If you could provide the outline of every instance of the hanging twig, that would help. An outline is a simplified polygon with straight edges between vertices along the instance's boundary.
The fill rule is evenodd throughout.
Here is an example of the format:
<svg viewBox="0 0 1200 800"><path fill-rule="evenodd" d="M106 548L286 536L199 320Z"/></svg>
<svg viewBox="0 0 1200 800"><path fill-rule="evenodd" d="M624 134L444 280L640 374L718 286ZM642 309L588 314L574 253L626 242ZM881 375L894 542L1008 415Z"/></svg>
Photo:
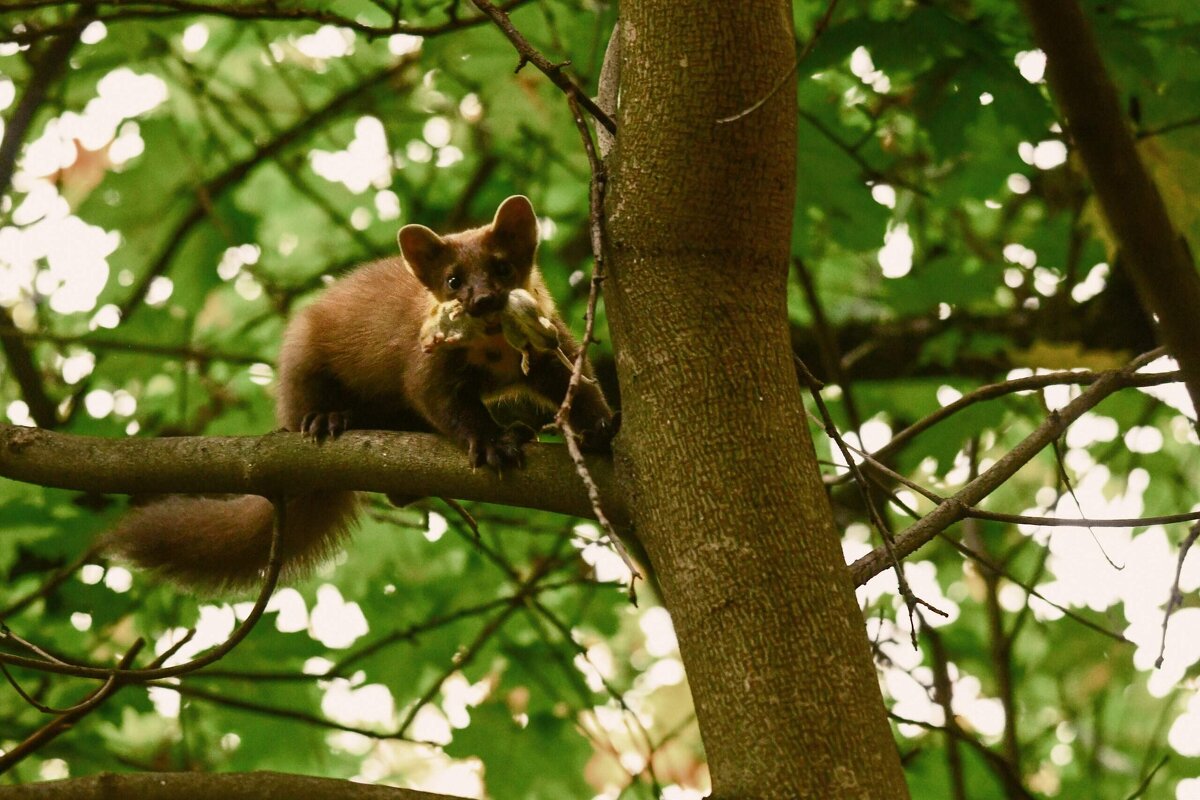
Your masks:
<svg viewBox="0 0 1200 800"><path fill-rule="evenodd" d="M564 72L564 68L569 65L569 61L558 63L552 62L531 45L512 23L507 13L487 0L472 0L475 6L487 16L491 18L513 45L520 57L515 71L520 71L526 63L531 63L567 95L569 102L577 103L585 109L610 133L616 134L616 125L608 114L603 110Z"/></svg>
<svg viewBox="0 0 1200 800"><path fill-rule="evenodd" d="M265 611L278 580L282 565L282 534L285 524L285 500L273 499L275 518L263 583L256 601L247 617L224 642L206 654L186 663L170 667L154 665L144 669L110 668L71 664L56 660L37 659L0 653L0 662L40 671L108 681L116 677L118 684L141 682L179 676L216 662L229 653L249 635ZM173 653L181 644L176 642L176 647L169 652Z"/></svg>
<svg viewBox="0 0 1200 800"><path fill-rule="evenodd" d="M642 578L602 507L599 489L588 468L579 444L579 435L570 422L570 412L574 397L583 378L583 368L588 347L592 341L598 297L604 276L603 237L603 207L606 176L604 165L599 158L592 140L590 131L581 113L579 98L576 94L568 93L567 98L587 156L592 174L589 196L590 239L594 261L586 314L585 332L574 361L571 376L564 399L556 414L555 422L563 432L566 445L578 473L586 488L595 516L610 543L630 571L629 598L635 606L637 601L635 582Z"/></svg>
<svg viewBox="0 0 1200 800"><path fill-rule="evenodd" d="M918 628L916 622L919 617L919 607L923 606L946 619L948 614L916 596L908 583L895 548L895 536L876 505L866 480L837 429L820 393L823 384L813 376L799 356L793 356L801 377L808 387L817 407L825 432L839 449L859 488L873 525L878 531L897 577L898 589L905 602L909 616L911 638L914 649L918 648L917 636Z"/></svg>
<svg viewBox="0 0 1200 800"><path fill-rule="evenodd" d="M1184 600L1183 594L1180 590L1180 583L1184 562L1190 549L1200 535L1200 521L1191 527L1188 534L1181 543L1178 558L1176 572L1164 613L1160 650L1155 662L1155 667L1160 669L1164 660L1168 623L1173 612L1181 606Z"/></svg>

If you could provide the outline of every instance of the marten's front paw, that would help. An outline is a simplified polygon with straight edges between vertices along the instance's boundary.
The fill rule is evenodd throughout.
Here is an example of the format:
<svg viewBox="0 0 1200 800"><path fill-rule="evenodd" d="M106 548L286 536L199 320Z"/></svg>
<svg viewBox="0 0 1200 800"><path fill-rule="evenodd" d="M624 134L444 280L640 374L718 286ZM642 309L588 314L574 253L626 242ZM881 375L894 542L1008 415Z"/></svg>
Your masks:
<svg viewBox="0 0 1200 800"><path fill-rule="evenodd" d="M300 430L305 437L318 441L328 438L336 438L350 428L351 416L349 411L317 412L306 414L301 421Z"/></svg>
<svg viewBox="0 0 1200 800"><path fill-rule="evenodd" d="M618 411L609 419L600 419L592 428L581 431L579 440L581 451L592 453L607 454L611 453L613 440L619 431L620 427L620 412Z"/></svg>
<svg viewBox="0 0 1200 800"><path fill-rule="evenodd" d="M527 429L514 428L489 436L469 436L468 441L468 456L473 469L485 465L499 473L510 467L523 468L525 464L523 445L530 437L526 434Z"/></svg>

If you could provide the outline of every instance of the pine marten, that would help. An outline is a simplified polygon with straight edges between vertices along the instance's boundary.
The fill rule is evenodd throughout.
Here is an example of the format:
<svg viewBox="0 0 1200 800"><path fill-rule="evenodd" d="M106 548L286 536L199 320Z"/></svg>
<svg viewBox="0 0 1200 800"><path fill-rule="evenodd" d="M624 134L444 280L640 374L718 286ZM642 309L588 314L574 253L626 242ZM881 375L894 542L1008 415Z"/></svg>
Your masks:
<svg viewBox="0 0 1200 800"><path fill-rule="evenodd" d="M276 412L278 425L317 440L337 436L349 428L438 432L465 449L472 467L485 465L497 471L523 465L522 446L529 434L499 426L484 403L517 392L556 408L563 400L571 374L560 356L575 360L579 347L556 312L535 262L539 228L529 199L514 195L501 203L490 225L442 237L422 225L405 225L397 235L402 256L364 265L333 285L288 324L280 354ZM107 552L195 589L213 591L253 585L266 564L274 517L270 501L251 495L222 499L172 497L131 511L103 540ZM318 492L288 498L282 544L286 578L296 578L333 551L353 526L359 504L354 492ZM522 354L505 341L498 316L517 287L526 290L557 329L561 351L537 354L522 367ZM589 450L606 450L614 432L612 413L594 380L579 384L571 409L571 421ZM442 302L458 300L467 314L483 319L483 332L457 347L422 348L421 328Z"/></svg>

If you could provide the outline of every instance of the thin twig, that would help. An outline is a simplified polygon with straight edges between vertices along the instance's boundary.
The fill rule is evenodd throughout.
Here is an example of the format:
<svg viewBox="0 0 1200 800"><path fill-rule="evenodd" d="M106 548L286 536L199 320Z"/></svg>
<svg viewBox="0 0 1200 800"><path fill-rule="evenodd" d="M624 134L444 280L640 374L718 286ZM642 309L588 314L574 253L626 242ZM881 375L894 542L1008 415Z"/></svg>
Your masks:
<svg viewBox="0 0 1200 800"><path fill-rule="evenodd" d="M1002 566L979 552L941 532L938 536L953 548L988 571L1003 577L1023 590L1029 596L1035 597L1058 611L1068 618L1094 631L1123 644L1132 644L1131 641L1118 632L1106 628L1082 616L1068 607L1049 599L1028 582L1018 578Z"/></svg>
<svg viewBox="0 0 1200 800"><path fill-rule="evenodd" d="M0 774L5 773L21 761L69 729L77 722L114 694L124 683L116 679L115 675L124 670L131 664L144 645L144 640L138 638L118 663L112 675L83 702L73 707L66 713L47 723L24 740L0 756Z"/></svg>
<svg viewBox="0 0 1200 800"><path fill-rule="evenodd" d="M944 531L938 533L938 537L964 556L970 559L994 575L1003 577L1026 592L1026 594L1037 598L1074 621L1116 641L1126 644L1132 644L1129 640L1119 633L1107 629L1083 617L1069 608L1052 601L1037 590L1032 582L1020 579L1002 566L971 547L949 536ZM872 478L880 489L887 494L890 500L913 519L920 519L920 515L904 503L886 486L879 480ZM1023 610L1028 608L1027 602Z"/></svg>
<svg viewBox="0 0 1200 800"><path fill-rule="evenodd" d="M452 17L445 23L430 25L414 25L402 20L393 11L391 23L386 26L372 25L357 18L317 8L309 8L274 2L251 4L232 4L197 2L186 0L147 0L138 4L141 8L117 8L99 18L107 25L133 20L163 21L187 16L206 15L242 20L269 20L289 22L312 22L349 29L371 38L402 34L428 38L486 23L488 16ZM0 31L0 42L28 43L45 37L58 35L69 29L69 24L36 25L27 23L24 31ZM14 11L59 7L70 4L61 0L8 0L3 10ZM499 7L505 11L512 11L529 0L510 0Z"/></svg>
<svg viewBox="0 0 1200 800"><path fill-rule="evenodd" d="M1170 758L1170 754L1168 753L1163 755L1156 765L1150 770L1136 788L1125 800L1136 800L1144 795L1153 779L1163 766L1167 764Z"/></svg>
<svg viewBox="0 0 1200 800"><path fill-rule="evenodd" d="M934 699L942 709L945 722L945 739L944 746L952 793L954 800L966 800L967 798L962 760L958 747L959 741L950 730L959 726L953 708L953 684L949 672L949 658L940 634L930 626L922 624L922 633L929 642L933 666L933 679Z"/></svg>
<svg viewBox="0 0 1200 800"><path fill-rule="evenodd" d="M67 580L82 566L94 557L99 549L97 545L86 550L72 561L55 572L38 587L0 610L0 621L4 620L19 613L38 600L47 597Z"/></svg>
<svg viewBox="0 0 1200 800"><path fill-rule="evenodd" d="M1155 667L1160 669L1164 660L1168 623L1173 612L1183 604L1184 597L1180 589L1180 583L1182 572L1186 557L1190 549L1200 535L1200 521L1191 527L1188 534L1181 543L1179 553L1176 572L1168 600L1164 612L1160 650L1155 662Z"/></svg>
<svg viewBox="0 0 1200 800"><path fill-rule="evenodd" d="M822 384L810 371L799 356L793 356L802 380L806 383L817 407L827 435L836 444L854 477L867 508L872 523L879 533L897 577L898 588L908 610L913 649L918 649L916 620L919 616L919 606L924 606L943 617L948 619L948 614L916 596L907 581L895 549L895 536L876 505L866 480L836 427L820 393Z"/></svg>
<svg viewBox="0 0 1200 800"><path fill-rule="evenodd" d="M751 114L767 103L788 81L797 71L800 64L810 53L829 24L837 4L838 0L830 0L824 13L817 23L812 34L796 57L788 71L777 80L764 96L747 108L730 116L717 119L716 124L727 124L741 119Z"/></svg>
<svg viewBox="0 0 1200 800"><path fill-rule="evenodd" d="M1012 656L1016 638L1020 630L1020 625L1014 625L1012 636L1005 631L1003 608L1000 601L1000 576L998 572L986 571L982 577L985 585L985 605L990 654L996 689L1004 711L1004 718L1001 740L1004 754L1017 773L1021 771L1021 755L1017 735L1018 716L1014 693ZM991 557L988 545L981 533L979 520L968 519L963 522L964 543ZM979 475L979 435L973 435L967 445L968 471L968 480L974 480ZM1029 609L1029 603L1025 603L1024 610Z"/></svg>
<svg viewBox="0 0 1200 800"><path fill-rule="evenodd" d="M62 658L47 651L41 647L31 642L26 640L14 632L6 625L0 625L0 642L9 641L51 663L61 665L74 666L72 663Z"/></svg>
<svg viewBox="0 0 1200 800"><path fill-rule="evenodd" d="M555 422L563 432L568 451L579 475L586 488L595 516L610 543L630 571L629 597L633 605L637 603L635 583L641 576L603 509L599 489L588 468L579 444L579 437L570 421L571 408L575 395L582 380L587 351L593 338L597 302L604 277L603 205L606 182L605 168L597 153L588 127L580 110L580 97L573 93L568 93L567 98L591 168L591 180L589 194L590 241L594 260L585 320L585 332L575 357L569 382L563 401L556 413Z"/></svg>
<svg viewBox="0 0 1200 800"><path fill-rule="evenodd" d="M51 707L42 703L26 692L4 664L0 662L0 670L10 685L23 700L40 712L59 716L74 713L92 702L94 692L90 692L80 701L74 705L62 708ZM114 679L110 679L102 688L108 687Z"/></svg>
<svg viewBox="0 0 1200 800"><path fill-rule="evenodd" d="M400 736L395 733L382 732L343 724L323 717L289 708L283 708L238 697L233 697L188 685L157 681L150 684L156 687L176 692L183 697L192 698L231 708L284 719L333 730L348 732L379 740L400 740L436 746L436 743Z"/></svg>
<svg viewBox="0 0 1200 800"><path fill-rule="evenodd" d="M888 443L871 453L872 458L885 461L915 437L968 407L977 403L1015 393L1066 384L1090 385L1106 373L1070 371L1060 371L1010 380L979 387L921 419L894 435ZM1143 387L1177 382L1181 380L1179 371L1130 375L1124 385L1131 387ZM846 482L851 477L847 475L834 479L834 483Z"/></svg>
<svg viewBox="0 0 1200 800"><path fill-rule="evenodd" d="M567 95L568 99L572 99L585 109L611 134L616 134L616 125L610 116L603 110L569 77L565 74L564 69L570 62L554 63L550 61L529 43L527 39L518 31L504 9L493 4L487 0L472 0L473 4L484 14L491 18L513 45L520 57L517 68L517 72L527 63L531 63Z"/></svg>
<svg viewBox="0 0 1200 800"><path fill-rule="evenodd" d="M439 497L440 500L458 514L471 530L474 535L476 540L481 540L481 533L477 522L473 516L468 512L464 506L454 499L446 497Z"/></svg>
<svg viewBox="0 0 1200 800"><path fill-rule="evenodd" d="M170 345L147 342L128 341L89 334L81 335L69 335L57 334L46 331L25 331L15 327L5 327L0 316L0 337L15 336L28 341L45 341L61 346L78 346L89 350L118 351L124 353L141 353L197 363L202 365L214 361L246 365L260 363L271 363L270 359L255 355L217 352L185 345Z"/></svg>
<svg viewBox="0 0 1200 800"><path fill-rule="evenodd" d="M286 502L280 499L272 499L275 509L275 523L273 527L267 564L261 589L254 605L246 618L225 641L205 654L183 664L167 667L153 665L145 669L107 668L83 665L77 665L0 653L0 662L40 671L108 681L114 677L122 684L169 678L189 673L220 660L245 639L253 629L265 611L278 580L283 561L281 542L285 519Z"/></svg>
<svg viewBox="0 0 1200 800"><path fill-rule="evenodd" d="M799 117L807 122L832 144L844 153L862 170L863 177L872 181L882 181L895 186L899 186L926 198L932 197L930 191L909 181L898 175L887 173L871 165L862 155L859 151L859 146L850 144L841 139L838 135L817 116L801 108L797 113Z"/></svg>
<svg viewBox="0 0 1200 800"><path fill-rule="evenodd" d="M1073 501L1082 521L1084 511L1082 505L1075 491L1072 479L1066 469L1064 455L1060 444L1060 440L1056 438L1051 444L1059 477ZM1124 570L1124 565L1117 565L1108 554L1092 528L1084 523L1093 541L1109 565L1119 571Z"/></svg>
<svg viewBox="0 0 1200 800"><path fill-rule="evenodd" d="M276 671L258 671L207 669L189 675L189 681L200 678L222 680L238 680L254 682L314 682L349 676L356 664L398 642L416 643L421 635L469 618L481 615L514 602L514 594L482 603L462 608L385 634L344 656L323 672L315 673ZM573 578L566 580L539 584L533 596L569 586L576 586L585 582L584 578Z"/></svg>
<svg viewBox="0 0 1200 800"><path fill-rule="evenodd" d="M516 611L525 604L541 579L559 564L555 559L546 559L537 565L534 570L510 599L503 610L489 621L477 634L470 643L456 652L452 662L411 707L398 727L396 733L396 738L403 738L421 709L435 698L447 679L455 672L464 669L479 653L482 648Z"/></svg>
<svg viewBox="0 0 1200 800"><path fill-rule="evenodd" d="M1162 125L1156 128L1142 129L1136 133L1136 138L1140 140L1161 135L1189 127L1200 126L1200 115L1196 115Z"/></svg>
<svg viewBox="0 0 1200 800"><path fill-rule="evenodd" d="M1090 387L1061 409L1050 414L1035 430L976 479L967 483L959 492L942 502L931 512L897 536L895 549L898 557L904 557L918 549L947 527L964 518L966 510L982 500L1011 478L1016 472L1052 441L1063 433L1070 424L1114 392L1128 385L1135 371L1160 351L1153 351L1137 358L1124 368L1102 373ZM860 585L888 567L893 554L877 549L850 565L856 585Z"/></svg>
<svg viewBox="0 0 1200 800"><path fill-rule="evenodd" d="M1038 800L1024 785L1019 774L1015 773L1011 765L1002 757L974 737L969 735L958 726L940 726L927 722L903 717L892 711L888 711L888 717L896 722L922 728L927 730L947 733L966 744L978 753L1005 786L1009 797L1018 800Z"/></svg>
<svg viewBox="0 0 1200 800"><path fill-rule="evenodd" d="M997 512L981 509L976 506L964 507L963 514L964 518L1001 522L1015 525L1039 527L1062 527L1129 528L1173 524L1200 520L1200 510L1164 515L1128 518L1100 518L1088 517L1072 518L1037 516ZM948 501L946 497L894 470L876 459L874 455L847 443L847 448L860 457L866 465L881 475L902 485L936 504Z"/></svg>
<svg viewBox="0 0 1200 800"><path fill-rule="evenodd" d="M855 401L849 378L843 366L843 361L833 329L826 315L812 276L804 259L795 256L793 264L813 319L821 362L831 380L841 388L843 402L852 430L859 431L862 426L862 419Z"/></svg>

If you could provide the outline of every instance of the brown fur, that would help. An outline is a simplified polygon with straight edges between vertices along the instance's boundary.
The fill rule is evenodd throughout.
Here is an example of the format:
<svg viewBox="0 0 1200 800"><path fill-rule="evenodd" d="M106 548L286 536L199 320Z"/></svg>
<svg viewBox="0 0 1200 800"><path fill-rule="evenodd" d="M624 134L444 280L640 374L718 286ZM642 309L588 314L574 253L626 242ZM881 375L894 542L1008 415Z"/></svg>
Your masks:
<svg viewBox="0 0 1200 800"><path fill-rule="evenodd" d="M281 348L276 413L278 425L320 439L353 428L440 432L466 449L473 464L500 469L521 464L523 438L498 426L483 403L520 393L546 406L559 405L571 373L551 353L533 358L529 375L522 374L520 354L499 333L427 353L421 348L421 325L442 301L457 299L486 320L505 302L509 290L520 287L533 293L542 315L555 321L563 351L573 360L579 349L559 317L534 263L537 241L536 220L527 199L518 196L502 203L491 225L442 237L421 226L407 225L398 235L404 256L365 265L330 287L290 322ZM173 497L130 513L103 541L111 553L203 591L252 586L266 564L273 517L271 504L263 498L243 496L219 500ZM352 529L358 506L354 492L321 492L289 498L283 542L287 577L295 577L330 554ZM572 407L572 425L589 433L593 449L605 449L612 434L612 414L596 386L582 383Z"/></svg>
<svg viewBox="0 0 1200 800"><path fill-rule="evenodd" d="M265 498L249 495L218 499L173 497L132 510L101 542L113 554L180 584L208 593L241 589L259 582L267 562L274 520L273 505ZM285 581L301 577L314 565L328 557L351 530L358 504L355 492L330 492L296 496L287 502L285 535L281 541L284 568L281 577Z"/></svg>

